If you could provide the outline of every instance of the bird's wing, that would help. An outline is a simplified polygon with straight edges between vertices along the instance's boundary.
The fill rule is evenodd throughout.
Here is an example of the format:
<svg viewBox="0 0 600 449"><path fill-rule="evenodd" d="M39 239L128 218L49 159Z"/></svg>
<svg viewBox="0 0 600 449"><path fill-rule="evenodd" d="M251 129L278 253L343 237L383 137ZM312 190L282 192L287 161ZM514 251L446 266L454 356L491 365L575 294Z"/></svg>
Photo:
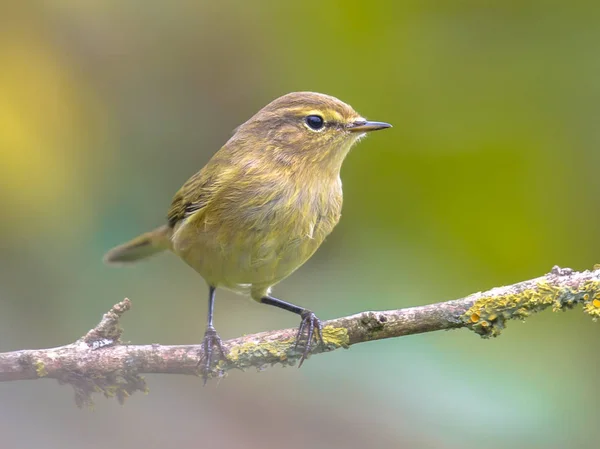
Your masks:
<svg viewBox="0 0 600 449"><path fill-rule="evenodd" d="M204 206L203 198L205 197L204 188L205 183L203 173L204 170L201 170L187 180L185 184L180 188L174 196L167 215L169 225L173 227L181 220L185 218L195 211L199 210Z"/></svg>
<svg viewBox="0 0 600 449"><path fill-rule="evenodd" d="M233 170L230 169L230 164L220 158L213 158L206 166L190 178L186 182L175 195L173 199L167 216L169 225L173 227L180 221L199 211L205 209L217 192L226 184L233 174Z"/></svg>

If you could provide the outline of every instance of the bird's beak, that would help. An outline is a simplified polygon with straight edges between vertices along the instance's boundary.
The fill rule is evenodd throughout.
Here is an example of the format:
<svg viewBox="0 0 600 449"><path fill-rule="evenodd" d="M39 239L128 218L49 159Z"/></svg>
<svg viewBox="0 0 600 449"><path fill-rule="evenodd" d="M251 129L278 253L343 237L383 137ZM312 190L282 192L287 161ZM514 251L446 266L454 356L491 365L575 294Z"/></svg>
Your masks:
<svg viewBox="0 0 600 449"><path fill-rule="evenodd" d="M371 121L361 120L357 120L347 126L349 132L367 132L390 128L392 127L392 125L384 122Z"/></svg>

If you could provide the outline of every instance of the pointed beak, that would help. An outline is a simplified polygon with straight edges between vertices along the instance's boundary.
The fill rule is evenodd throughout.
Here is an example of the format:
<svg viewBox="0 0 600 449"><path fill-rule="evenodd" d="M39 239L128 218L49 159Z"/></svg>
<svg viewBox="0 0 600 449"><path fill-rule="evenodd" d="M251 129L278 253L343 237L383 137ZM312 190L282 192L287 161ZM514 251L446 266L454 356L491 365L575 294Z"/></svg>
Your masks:
<svg viewBox="0 0 600 449"><path fill-rule="evenodd" d="M367 132L390 128L392 127L392 125L384 122L370 121L362 120L358 120L348 125L348 131L353 132Z"/></svg>

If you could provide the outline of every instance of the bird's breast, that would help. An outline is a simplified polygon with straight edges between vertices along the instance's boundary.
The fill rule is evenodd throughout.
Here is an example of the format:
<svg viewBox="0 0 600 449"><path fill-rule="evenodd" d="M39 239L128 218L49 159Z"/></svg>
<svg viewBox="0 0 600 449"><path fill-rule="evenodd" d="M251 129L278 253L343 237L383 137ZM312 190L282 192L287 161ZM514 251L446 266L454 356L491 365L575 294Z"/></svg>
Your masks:
<svg viewBox="0 0 600 449"><path fill-rule="evenodd" d="M338 178L334 182L303 185L290 178L284 183L263 182L255 185L249 184L232 190L211 200L204 209L186 219L175 230L173 242L174 251L205 278L209 283L239 291L243 291L251 286L261 285L270 286L289 275L312 255L338 222L341 214L342 198L341 183Z"/></svg>

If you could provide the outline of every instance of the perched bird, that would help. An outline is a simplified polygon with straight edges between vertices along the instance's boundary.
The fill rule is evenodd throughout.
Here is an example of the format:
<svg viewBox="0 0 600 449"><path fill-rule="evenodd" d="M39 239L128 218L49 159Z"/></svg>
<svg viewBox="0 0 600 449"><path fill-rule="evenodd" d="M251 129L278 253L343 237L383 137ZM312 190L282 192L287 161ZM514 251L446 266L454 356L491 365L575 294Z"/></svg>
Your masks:
<svg viewBox="0 0 600 449"><path fill-rule="evenodd" d="M271 296L271 288L308 260L339 221L342 205L341 165L351 147L368 132L391 127L388 123L367 121L345 103L331 96L310 92L298 92L285 95L273 101L236 129L234 134L200 171L193 175L173 197L166 224L109 251L104 260L110 264L135 262L165 250L175 253L204 278L209 286L208 319L203 343L203 372L205 383L212 368L215 347L220 358L227 358L220 339L212 324L216 288L223 288L249 295L257 302L277 307L300 315L301 321L296 341L296 347L306 337L299 367L311 351L314 340L322 343L321 322L312 311Z"/></svg>

